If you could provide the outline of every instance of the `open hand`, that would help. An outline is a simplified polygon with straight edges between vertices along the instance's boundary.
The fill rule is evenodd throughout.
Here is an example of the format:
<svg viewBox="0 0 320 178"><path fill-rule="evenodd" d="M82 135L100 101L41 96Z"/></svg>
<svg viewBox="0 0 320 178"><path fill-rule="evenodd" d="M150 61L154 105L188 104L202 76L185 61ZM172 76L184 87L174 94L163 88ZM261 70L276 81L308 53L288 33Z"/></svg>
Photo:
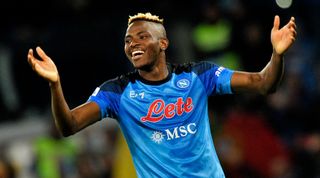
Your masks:
<svg viewBox="0 0 320 178"><path fill-rule="evenodd" d="M287 50L293 43L296 39L297 34L296 29L295 18L293 17L291 17L290 21L283 27L280 29L279 30L280 23L280 19L278 15L276 15L274 19L274 25L271 31L271 41L275 52L280 55L284 54Z"/></svg>
<svg viewBox="0 0 320 178"><path fill-rule="evenodd" d="M33 49L29 49L27 57L28 59L28 61L34 71L39 75L48 81L52 83L57 82L59 79L59 75L56 66L49 56L47 56L43 50L39 47L37 47L36 50L37 54L39 55L42 60L36 59L33 53Z"/></svg>

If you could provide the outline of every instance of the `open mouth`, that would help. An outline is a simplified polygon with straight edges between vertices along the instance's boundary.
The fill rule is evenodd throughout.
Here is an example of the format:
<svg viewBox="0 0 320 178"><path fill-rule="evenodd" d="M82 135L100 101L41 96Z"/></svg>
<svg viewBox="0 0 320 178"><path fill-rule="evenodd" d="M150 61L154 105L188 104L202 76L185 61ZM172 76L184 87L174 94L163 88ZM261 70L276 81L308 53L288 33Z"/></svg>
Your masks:
<svg viewBox="0 0 320 178"><path fill-rule="evenodd" d="M136 60L140 58L141 58L144 53L144 51L139 51L141 50L132 52L132 60Z"/></svg>

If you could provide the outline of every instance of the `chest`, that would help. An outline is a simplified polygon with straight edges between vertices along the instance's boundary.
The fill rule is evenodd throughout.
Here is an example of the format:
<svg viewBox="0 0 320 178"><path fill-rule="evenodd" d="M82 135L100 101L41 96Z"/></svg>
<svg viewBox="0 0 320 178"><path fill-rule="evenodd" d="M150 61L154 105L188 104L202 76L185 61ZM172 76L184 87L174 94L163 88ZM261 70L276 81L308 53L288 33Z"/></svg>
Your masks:
<svg viewBox="0 0 320 178"><path fill-rule="evenodd" d="M132 118L139 122L146 123L174 122L179 122L185 119L187 115L191 114L194 110L195 106L200 102L201 97L199 97L205 93L200 89L202 88L199 82L188 75L181 77L173 78L173 79L163 84L159 85L149 85L139 82L139 81L128 85L122 96L121 101L122 115Z"/></svg>

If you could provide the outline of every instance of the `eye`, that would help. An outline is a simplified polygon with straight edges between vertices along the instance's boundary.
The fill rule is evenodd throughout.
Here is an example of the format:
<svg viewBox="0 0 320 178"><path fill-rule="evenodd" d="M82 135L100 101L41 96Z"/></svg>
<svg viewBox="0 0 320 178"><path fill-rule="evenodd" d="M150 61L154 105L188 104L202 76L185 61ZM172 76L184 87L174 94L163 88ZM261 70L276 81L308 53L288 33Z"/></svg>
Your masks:
<svg viewBox="0 0 320 178"><path fill-rule="evenodd" d="M128 36L127 35L124 39L124 42L127 44L132 42L132 37Z"/></svg>
<svg viewBox="0 0 320 178"><path fill-rule="evenodd" d="M132 42L132 40L130 39L125 39L125 43L127 44Z"/></svg>
<svg viewBox="0 0 320 178"><path fill-rule="evenodd" d="M139 37L141 40L149 38L148 37L148 35L142 35Z"/></svg>

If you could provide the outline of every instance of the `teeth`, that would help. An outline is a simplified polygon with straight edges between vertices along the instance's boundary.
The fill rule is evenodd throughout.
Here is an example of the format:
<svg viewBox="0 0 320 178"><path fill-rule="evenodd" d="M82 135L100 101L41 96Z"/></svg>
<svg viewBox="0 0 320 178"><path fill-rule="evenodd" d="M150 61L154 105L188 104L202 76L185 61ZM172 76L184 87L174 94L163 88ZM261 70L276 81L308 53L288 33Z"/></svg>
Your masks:
<svg viewBox="0 0 320 178"><path fill-rule="evenodd" d="M132 56L139 55L139 54L143 54L145 52L143 51L134 51L133 53L132 51Z"/></svg>

